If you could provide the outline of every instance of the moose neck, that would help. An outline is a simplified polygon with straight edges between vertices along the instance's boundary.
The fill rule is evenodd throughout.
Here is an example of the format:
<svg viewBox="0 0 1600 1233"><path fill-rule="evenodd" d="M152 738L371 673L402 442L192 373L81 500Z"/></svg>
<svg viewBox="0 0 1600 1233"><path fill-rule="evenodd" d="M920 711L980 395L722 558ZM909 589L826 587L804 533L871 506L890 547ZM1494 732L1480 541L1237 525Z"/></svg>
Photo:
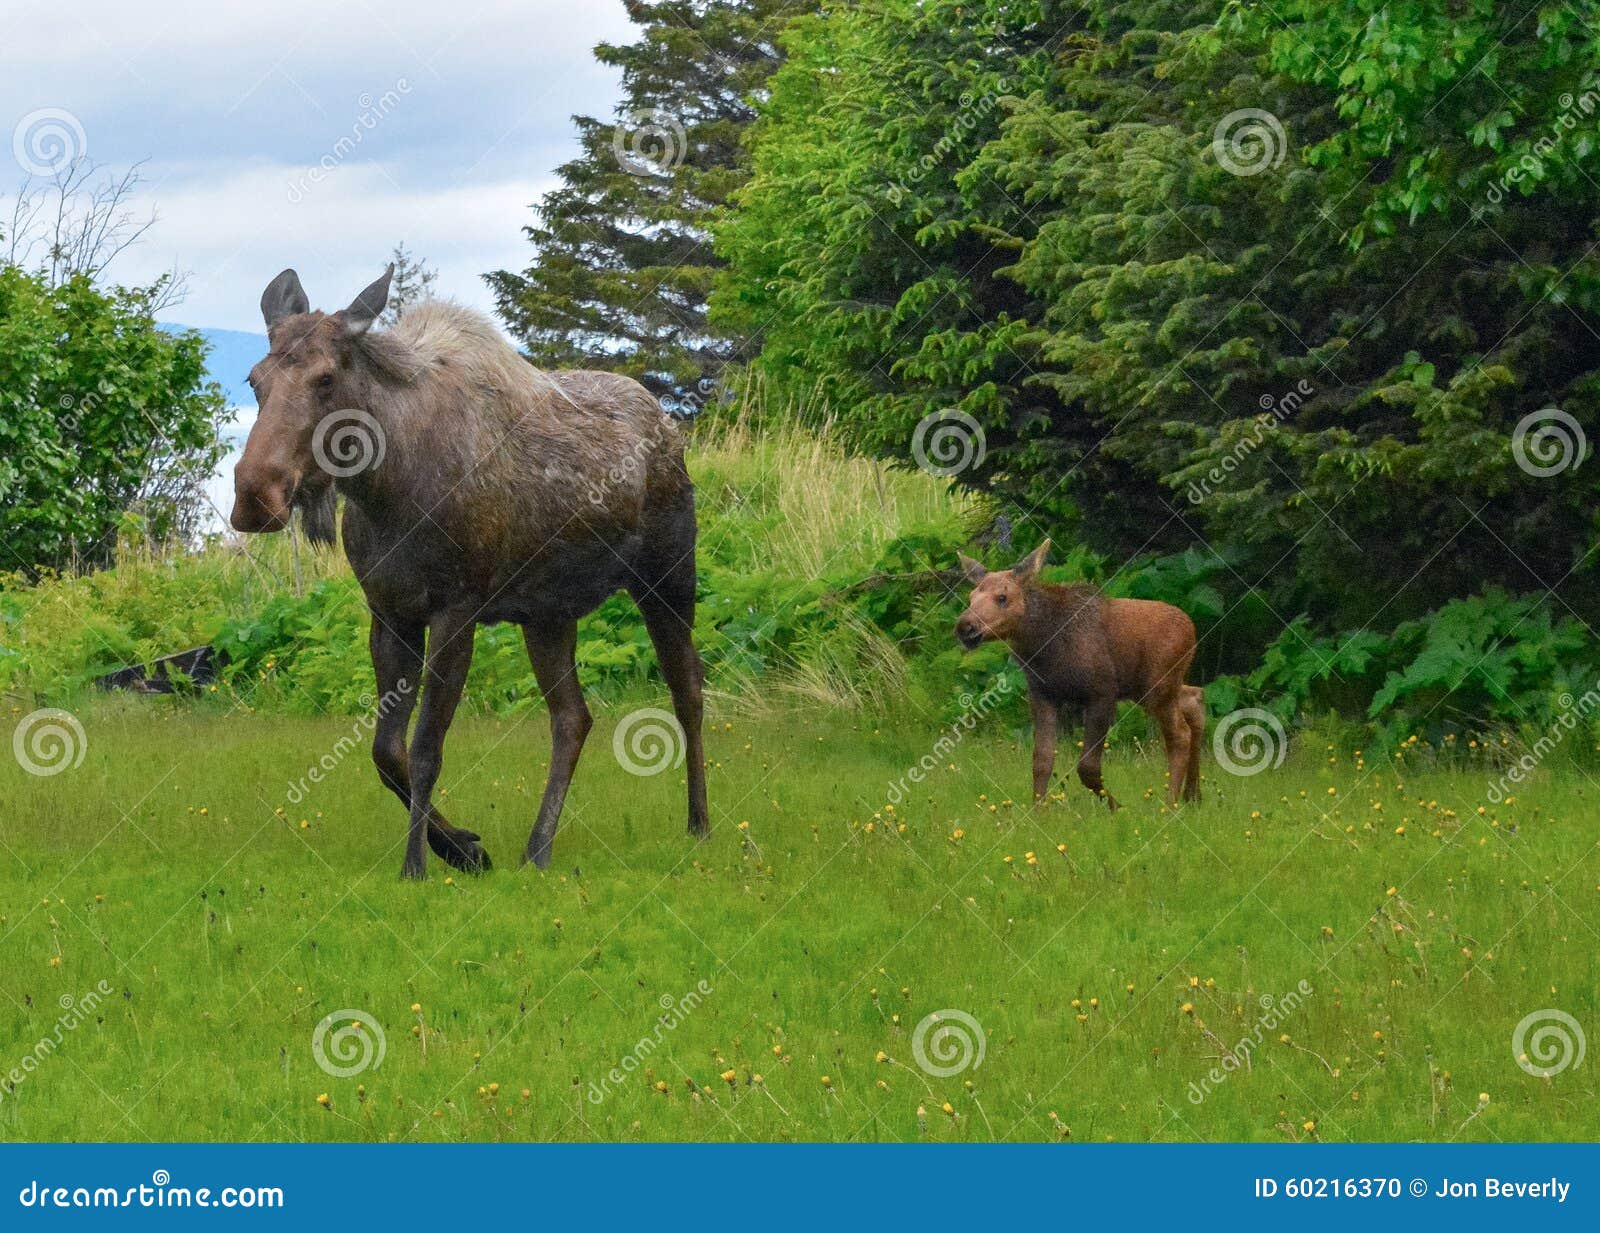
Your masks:
<svg viewBox="0 0 1600 1233"><path fill-rule="evenodd" d="M366 355L364 346L354 350L355 407L375 425L381 442L381 457L377 464L335 479L338 490L373 518L400 508L402 497L426 509L438 496L431 493L429 479L445 471L443 464L455 437L444 425L430 425L426 441L421 433L420 412L414 383L389 372Z"/></svg>

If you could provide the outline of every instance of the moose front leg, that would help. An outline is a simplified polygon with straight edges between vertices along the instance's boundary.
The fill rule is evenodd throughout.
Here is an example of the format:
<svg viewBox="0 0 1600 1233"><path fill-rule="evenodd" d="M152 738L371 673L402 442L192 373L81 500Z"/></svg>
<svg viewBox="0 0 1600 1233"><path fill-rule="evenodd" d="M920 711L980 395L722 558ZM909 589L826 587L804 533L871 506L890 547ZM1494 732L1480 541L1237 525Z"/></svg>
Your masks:
<svg viewBox="0 0 1600 1233"><path fill-rule="evenodd" d="M424 671L425 625L372 611L370 647L378 690L372 754L382 784L396 795L409 812L412 799L406 740ZM493 866L476 833L452 826L436 808L431 808L428 821L427 840L434 852L454 867L469 872L484 872Z"/></svg>
<svg viewBox="0 0 1600 1233"><path fill-rule="evenodd" d="M1101 770L1105 741L1116 714L1116 702L1114 698L1091 701L1085 708L1084 747L1077 766L1079 777L1085 787L1104 799L1111 810L1118 809L1118 803L1104 787Z"/></svg>
<svg viewBox="0 0 1600 1233"><path fill-rule="evenodd" d="M472 659L475 619L471 613L444 613L430 621L419 715L409 750L410 820L402 877L423 878L426 871L426 845L432 812L431 797L442 766L443 741L458 705Z"/></svg>
<svg viewBox="0 0 1600 1233"><path fill-rule="evenodd" d="M424 657L425 628L372 610L369 646L379 695L373 736L372 757L381 781L409 811L411 798L406 749L406 737L421 680Z"/></svg>
<svg viewBox="0 0 1600 1233"><path fill-rule="evenodd" d="M1057 706L1034 695L1030 695L1034 734L1032 765L1034 804L1038 804L1046 799L1055 762L1059 731L1059 712Z"/></svg>

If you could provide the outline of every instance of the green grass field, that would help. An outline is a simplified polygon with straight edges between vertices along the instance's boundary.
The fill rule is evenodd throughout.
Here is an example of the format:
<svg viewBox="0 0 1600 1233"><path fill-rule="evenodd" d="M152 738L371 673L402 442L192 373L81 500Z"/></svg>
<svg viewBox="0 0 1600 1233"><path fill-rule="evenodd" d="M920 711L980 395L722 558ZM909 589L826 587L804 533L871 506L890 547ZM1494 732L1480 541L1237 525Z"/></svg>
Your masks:
<svg viewBox="0 0 1600 1233"><path fill-rule="evenodd" d="M0 764L4 808L0 1023L8 1050L0 1129L4 1139L1194 1140L1587 1139L1600 1132L1593 1059L1544 1078L1518 1066L1511 1039L1524 1016L1553 1008L1595 1024L1600 875L1593 822L1600 790L1580 766L1543 772L1506 806L1485 805L1485 773L1334 753L1304 737L1280 769L1236 779L1205 758L1207 800L1172 815L1156 801L1160 764L1124 748L1108 756L1108 784L1127 806L1111 818L1077 790L1038 812L1025 808L1026 750L980 729L901 807L886 809L888 784L931 748L933 728L800 712L784 720L717 715L709 743L715 835L702 845L685 837L680 770L636 778L612 754L616 706L599 715L547 874L517 867L549 752L543 720L462 719L446 752L447 814L480 830L499 868L475 879L433 863L425 884L398 882L404 816L377 783L362 741L300 805L285 801L288 785L353 729L351 720L263 718L126 699L81 711L87 746L82 764L46 778ZM963 1061L956 1033L983 1038L982 1062L947 1076L925 1071L914 1048L919 1022L941 1010L972 1015L976 1030L947 1015L924 1055L941 1070ZM346 1010L369 1017L358 1038L342 1015L323 1042L330 1062L355 1061L383 1033L383 1060L348 1078L327 1074L312 1051L318 1022ZM1221 1067L1245 1039L1249 1068Z"/></svg>

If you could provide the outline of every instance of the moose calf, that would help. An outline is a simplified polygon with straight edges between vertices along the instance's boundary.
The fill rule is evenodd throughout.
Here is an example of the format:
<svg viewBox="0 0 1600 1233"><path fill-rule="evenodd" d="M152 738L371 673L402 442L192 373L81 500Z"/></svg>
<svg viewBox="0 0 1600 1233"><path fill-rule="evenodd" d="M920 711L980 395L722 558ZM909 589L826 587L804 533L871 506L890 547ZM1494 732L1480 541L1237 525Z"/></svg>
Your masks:
<svg viewBox="0 0 1600 1233"><path fill-rule="evenodd" d="M962 571L974 587L968 607L956 624L955 637L969 650L990 639L1006 642L1028 682L1034 727L1033 786L1035 801L1045 798L1054 765L1061 707L1083 706L1085 717L1084 743L1077 767L1082 783L1116 809L1117 801L1104 789L1101 773L1103 746L1120 700L1136 701L1160 726L1169 768L1168 805L1199 798L1199 755L1204 733L1203 695L1199 688L1184 683L1197 646L1192 620L1177 607L1157 601L1111 598L1088 585L1045 585L1038 581L1051 543L1047 540L1010 570L992 572L979 562L961 554Z"/></svg>

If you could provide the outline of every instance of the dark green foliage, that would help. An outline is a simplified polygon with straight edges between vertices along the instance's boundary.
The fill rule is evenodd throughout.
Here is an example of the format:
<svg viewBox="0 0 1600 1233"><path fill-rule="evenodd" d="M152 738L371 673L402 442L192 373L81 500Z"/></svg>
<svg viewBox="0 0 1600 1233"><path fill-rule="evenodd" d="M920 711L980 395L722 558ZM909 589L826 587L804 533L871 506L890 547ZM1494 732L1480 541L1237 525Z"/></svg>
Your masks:
<svg viewBox="0 0 1600 1233"><path fill-rule="evenodd" d="M826 653L820 645L866 625L891 636L911 660L915 681L943 707L963 689L983 689L1003 662L1003 653L965 657L949 634L965 598L930 574L928 561L952 560L968 533L955 521L890 541L871 576L882 581L861 589L857 570L842 570L835 576L800 579L703 555L696 637L713 687L731 688L743 680L810 664ZM226 677L245 699L262 692L262 705L306 713L358 713L370 708L374 683L367 651L367 612L355 580L341 576L319 582L302 596L279 594L246 617L224 619L214 642L229 658ZM599 697L613 697L651 681L657 672L655 654L633 601L619 593L579 623L578 672L583 685ZM543 707L518 627L503 625L480 628L467 692L474 709L513 715Z"/></svg>
<svg viewBox="0 0 1600 1233"><path fill-rule="evenodd" d="M35 576L42 570L109 564L124 517L133 513L148 536L159 541L189 533L202 507L200 487L222 453L217 430L225 409L220 388L204 380L204 344L198 333L163 331L152 318L152 290L105 289L80 274L52 287L44 276L0 265L0 565L0 571Z"/></svg>
<svg viewBox="0 0 1600 1233"><path fill-rule="evenodd" d="M547 366L610 367L639 378L659 394L681 399L701 388L737 351L730 336L707 326L705 308L713 271L721 264L709 245L706 222L746 177L742 133L754 115L750 103L780 60L775 38L789 12L814 6L794 0L626 0L629 17L641 28L638 42L596 47L597 59L622 71L624 98L613 121L576 116L582 154L558 170L563 183L540 202L537 222L523 230L537 251L525 272L497 271L486 276L504 319L535 362Z"/></svg>
<svg viewBox="0 0 1600 1233"><path fill-rule="evenodd" d="M820 392L858 447L909 462L922 417L956 406L982 424L987 453L957 480L999 496L1027 543L1048 533L1103 554L1105 577L1175 554L1177 576L1203 571L1205 592L1192 591L1205 673L1251 671L1276 637L1281 652L1345 629L1335 646L1382 638L1395 688L1346 690L1385 715L1426 713L1428 689L1462 711L1512 720L1565 678L1563 620L1600 624L1594 557L1597 506L1592 459L1541 477L1518 465L1513 443L1524 417L1558 407L1591 437L1600 427L1600 26L1595 5L1504 6L1485 0L1302 0L1275 6L1140 0L1096 4L872 0L795 22L754 138L754 175L717 231L725 258L712 319L764 338L753 367L776 394ZM1481 631L1448 644L1464 676L1446 680L1420 630L1473 618ZM1471 651L1527 659L1510 678L1466 668ZM1328 670L1328 697L1368 669L1345 649ZM1260 688L1289 689L1292 680L1263 668Z"/></svg>
<svg viewBox="0 0 1600 1233"><path fill-rule="evenodd" d="M1373 720L1388 737L1403 738L1413 734L1436 743L1450 733L1473 730L1488 715L1519 725L1572 709L1572 701L1600 685L1600 654L1585 628L1574 618L1554 616L1537 596L1514 597L1492 588L1484 595L1451 602L1427 618L1404 622L1387 635L1364 631L1317 638L1303 619L1295 622L1267 650L1260 667L1243 683L1247 692L1268 697L1283 716L1332 710ZM1214 684L1211 702L1221 710L1240 696L1237 681Z"/></svg>

